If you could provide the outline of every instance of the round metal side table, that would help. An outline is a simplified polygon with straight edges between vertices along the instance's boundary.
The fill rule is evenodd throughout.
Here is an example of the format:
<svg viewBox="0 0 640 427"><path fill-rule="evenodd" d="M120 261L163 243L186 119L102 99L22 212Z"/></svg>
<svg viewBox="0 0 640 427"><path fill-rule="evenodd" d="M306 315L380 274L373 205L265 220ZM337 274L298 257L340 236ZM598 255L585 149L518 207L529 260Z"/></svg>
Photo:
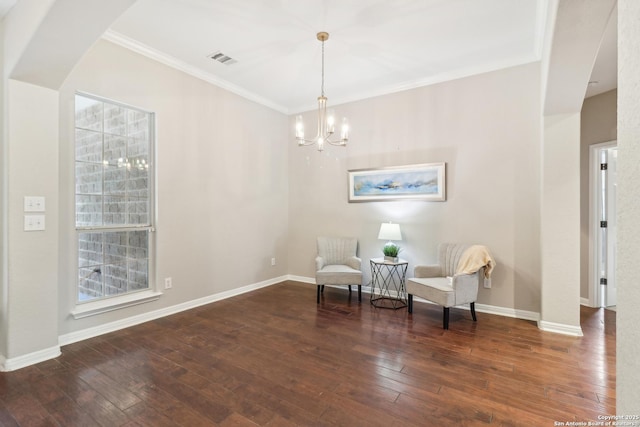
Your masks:
<svg viewBox="0 0 640 427"><path fill-rule="evenodd" d="M396 262L387 261L383 258L375 258L370 260L371 272L372 276L371 283L371 296L370 301L372 305L378 308L388 308L395 309L407 307L407 295L405 281L408 265L407 261L400 259Z"/></svg>

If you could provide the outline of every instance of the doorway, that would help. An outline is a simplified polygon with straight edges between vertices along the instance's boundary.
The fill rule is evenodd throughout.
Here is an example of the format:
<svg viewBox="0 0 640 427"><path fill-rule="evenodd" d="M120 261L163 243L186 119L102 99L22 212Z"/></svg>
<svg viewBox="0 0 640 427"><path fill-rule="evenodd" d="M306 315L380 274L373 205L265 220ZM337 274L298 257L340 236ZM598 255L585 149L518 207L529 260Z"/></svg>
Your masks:
<svg viewBox="0 0 640 427"><path fill-rule="evenodd" d="M590 146L590 245L589 298L592 306L599 307L614 308L616 304L617 294L616 278L615 274L616 264L617 225L616 220L617 156L618 152L616 141L612 141L595 145Z"/></svg>

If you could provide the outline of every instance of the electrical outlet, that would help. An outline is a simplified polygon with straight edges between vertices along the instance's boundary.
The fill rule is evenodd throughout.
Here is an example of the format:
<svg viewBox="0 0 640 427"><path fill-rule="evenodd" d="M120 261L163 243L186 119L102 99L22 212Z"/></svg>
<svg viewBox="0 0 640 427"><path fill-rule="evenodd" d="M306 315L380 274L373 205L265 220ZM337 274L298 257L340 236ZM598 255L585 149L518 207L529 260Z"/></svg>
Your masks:
<svg viewBox="0 0 640 427"><path fill-rule="evenodd" d="M167 277L166 279L165 277L165 289L169 289L172 288L172 279L171 277Z"/></svg>
<svg viewBox="0 0 640 427"><path fill-rule="evenodd" d="M274 257L275 258L271 258L271 266L275 266L276 264L276 258Z"/></svg>

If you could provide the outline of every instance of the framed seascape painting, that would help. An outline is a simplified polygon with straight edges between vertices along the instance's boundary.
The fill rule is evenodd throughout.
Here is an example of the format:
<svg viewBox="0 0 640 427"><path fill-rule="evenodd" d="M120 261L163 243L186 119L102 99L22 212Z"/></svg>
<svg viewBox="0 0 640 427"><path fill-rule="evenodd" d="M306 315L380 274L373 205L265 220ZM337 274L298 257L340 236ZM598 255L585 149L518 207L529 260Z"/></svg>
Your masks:
<svg viewBox="0 0 640 427"><path fill-rule="evenodd" d="M438 163L422 164L385 168L352 170L348 171L349 202L387 201L408 200L441 201L446 200L445 163Z"/></svg>

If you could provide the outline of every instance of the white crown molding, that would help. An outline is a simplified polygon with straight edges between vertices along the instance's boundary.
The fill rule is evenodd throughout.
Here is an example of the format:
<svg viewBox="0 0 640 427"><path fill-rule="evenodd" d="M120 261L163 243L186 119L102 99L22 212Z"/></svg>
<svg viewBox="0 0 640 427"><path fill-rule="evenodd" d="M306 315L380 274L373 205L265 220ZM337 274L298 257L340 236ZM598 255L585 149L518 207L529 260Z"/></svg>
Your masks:
<svg viewBox="0 0 640 427"><path fill-rule="evenodd" d="M140 54L168 66L229 91L237 95L287 115L291 115L313 110L317 108L316 104L301 105L295 108L287 108L225 80L215 76L176 58L169 55L112 30L108 30L102 37L103 39ZM332 98L331 107L418 88L444 82L472 76L540 61L540 52L534 52L529 55L525 55L519 58L498 61L480 66L473 66L421 79L408 81L398 84L361 92L352 96L340 98Z"/></svg>
<svg viewBox="0 0 640 427"><path fill-rule="evenodd" d="M48 360L55 358L61 355L60 346L55 346L49 348L26 354L18 357L6 359L4 356L0 356L0 371L4 372L13 371L22 368Z"/></svg>
<svg viewBox="0 0 640 427"><path fill-rule="evenodd" d="M223 79L217 77L185 62L132 39L112 30L107 30L102 37L103 39L135 52L168 66L231 92L244 98L285 114L289 114L288 109L267 99Z"/></svg>
<svg viewBox="0 0 640 427"><path fill-rule="evenodd" d="M331 97L331 107L381 96L388 95L409 90L455 80L524 65L540 61L540 56L533 53L516 59L511 58L507 60L498 61L480 66L473 66L416 80L411 80L395 85L388 86L377 89L361 92L349 97ZM317 105L308 104L289 109L290 115L311 111L317 109Z"/></svg>
<svg viewBox="0 0 640 427"><path fill-rule="evenodd" d="M536 23L534 39L535 44L534 47L534 51L539 60L541 59L543 54L545 37L550 26L553 29L554 19L548 19L550 7L555 7L557 8L557 4L553 6L550 6L549 2L550 0L540 1L537 3L536 14Z"/></svg>

